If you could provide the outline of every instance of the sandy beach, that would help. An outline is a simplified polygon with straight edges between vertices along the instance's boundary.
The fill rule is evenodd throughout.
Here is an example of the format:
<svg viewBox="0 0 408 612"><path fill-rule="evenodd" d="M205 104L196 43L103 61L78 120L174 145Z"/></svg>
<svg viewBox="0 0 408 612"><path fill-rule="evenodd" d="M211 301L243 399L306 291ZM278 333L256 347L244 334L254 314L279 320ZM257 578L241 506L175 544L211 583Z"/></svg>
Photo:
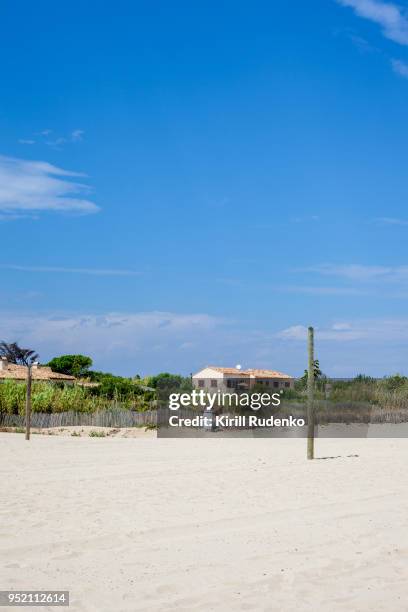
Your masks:
<svg viewBox="0 0 408 612"><path fill-rule="evenodd" d="M70 610L91 612L178 611L315 611L392 612L407 610L408 527L406 473L408 446L406 439L323 439L317 441L317 461L306 462L304 439L160 440L148 436L137 439L34 435L28 444L22 434L0 433L2 506L1 535L1 589L70 589Z"/></svg>

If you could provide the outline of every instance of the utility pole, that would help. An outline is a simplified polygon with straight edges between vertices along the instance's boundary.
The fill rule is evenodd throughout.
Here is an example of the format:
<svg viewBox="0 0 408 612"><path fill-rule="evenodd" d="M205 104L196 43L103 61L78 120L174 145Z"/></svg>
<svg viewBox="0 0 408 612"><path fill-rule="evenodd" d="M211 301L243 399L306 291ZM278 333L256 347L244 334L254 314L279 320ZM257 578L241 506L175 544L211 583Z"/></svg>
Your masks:
<svg viewBox="0 0 408 612"><path fill-rule="evenodd" d="M313 327L308 327L308 367L307 390L307 421L308 425L307 440L307 459L310 460L314 459L314 448L315 426L314 390L314 331Z"/></svg>
<svg viewBox="0 0 408 612"><path fill-rule="evenodd" d="M26 399L26 413L25 411L26 428L25 439L30 440L31 415L31 397L32 375L32 364L28 364L27 369L27 376Z"/></svg>

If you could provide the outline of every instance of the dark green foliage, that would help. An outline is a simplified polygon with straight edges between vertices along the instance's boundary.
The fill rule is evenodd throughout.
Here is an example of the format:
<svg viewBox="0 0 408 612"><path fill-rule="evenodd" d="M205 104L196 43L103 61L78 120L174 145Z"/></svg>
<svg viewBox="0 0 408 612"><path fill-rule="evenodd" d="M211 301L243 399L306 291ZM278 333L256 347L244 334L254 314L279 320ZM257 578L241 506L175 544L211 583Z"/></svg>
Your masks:
<svg viewBox="0 0 408 612"><path fill-rule="evenodd" d="M179 375L169 374L171 373L160 373L154 376L148 377L147 382L149 387L156 389L177 389L187 391L192 388L191 381L190 377L183 377Z"/></svg>
<svg viewBox="0 0 408 612"><path fill-rule="evenodd" d="M316 382L323 377L323 374L320 368L319 360L315 359L313 363L314 365L314 381L317 381ZM308 370L304 369L304 374L300 380L299 378L298 385L303 388L307 388L308 374Z"/></svg>
<svg viewBox="0 0 408 612"><path fill-rule="evenodd" d="M133 397L143 395L143 390L137 381L127 378L113 375L113 374L94 371L89 373L91 381L99 383L99 386L93 389L93 393L96 395L103 396L109 399L116 399L120 397L133 398Z"/></svg>
<svg viewBox="0 0 408 612"><path fill-rule="evenodd" d="M394 375L386 378L381 381L381 384L385 390L394 391L404 388L408 389L408 378L404 376L399 374Z"/></svg>
<svg viewBox="0 0 408 612"><path fill-rule="evenodd" d="M53 371L64 374L74 376L78 378L85 377L88 373L89 369L92 365L92 360L90 357L79 354L77 355L64 355L54 358L47 364Z"/></svg>
<svg viewBox="0 0 408 612"><path fill-rule="evenodd" d="M371 383L375 382L375 379L369 376L362 374L358 374L354 379L353 383L354 382L359 383Z"/></svg>

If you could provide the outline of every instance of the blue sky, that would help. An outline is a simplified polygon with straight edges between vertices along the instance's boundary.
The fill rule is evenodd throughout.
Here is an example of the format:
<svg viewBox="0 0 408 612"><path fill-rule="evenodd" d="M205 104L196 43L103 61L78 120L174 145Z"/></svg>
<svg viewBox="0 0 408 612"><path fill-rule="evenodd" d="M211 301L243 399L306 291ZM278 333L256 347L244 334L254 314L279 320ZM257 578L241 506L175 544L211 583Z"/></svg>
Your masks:
<svg viewBox="0 0 408 612"><path fill-rule="evenodd" d="M210 363L275 368L299 375L305 366L305 325L316 325L317 353L324 371L332 375L408 373L408 255L407 103L408 99L408 4L365 0L267 1L241 2L126 1L102 2L5 1L1 26L0 166L1 298L0 336L37 349L43 361L66 352L90 353L97 367L128 375L166 370L188 373Z"/></svg>

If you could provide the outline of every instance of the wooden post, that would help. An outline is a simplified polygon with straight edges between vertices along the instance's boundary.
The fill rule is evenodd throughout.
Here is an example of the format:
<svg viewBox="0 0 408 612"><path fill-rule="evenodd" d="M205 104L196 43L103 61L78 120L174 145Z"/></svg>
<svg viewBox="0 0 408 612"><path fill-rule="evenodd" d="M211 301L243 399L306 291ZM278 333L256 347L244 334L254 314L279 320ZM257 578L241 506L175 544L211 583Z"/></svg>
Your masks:
<svg viewBox="0 0 408 612"><path fill-rule="evenodd" d="M314 447L315 425L314 394L314 331L313 327L308 327L308 367L307 390L307 416L308 428L307 451L307 459L310 460L314 459Z"/></svg>
<svg viewBox="0 0 408 612"><path fill-rule="evenodd" d="M31 394L32 372L32 367L30 363L27 367L27 377L26 400L26 412L25 416L26 420L26 428L25 439L30 440L31 415Z"/></svg>

